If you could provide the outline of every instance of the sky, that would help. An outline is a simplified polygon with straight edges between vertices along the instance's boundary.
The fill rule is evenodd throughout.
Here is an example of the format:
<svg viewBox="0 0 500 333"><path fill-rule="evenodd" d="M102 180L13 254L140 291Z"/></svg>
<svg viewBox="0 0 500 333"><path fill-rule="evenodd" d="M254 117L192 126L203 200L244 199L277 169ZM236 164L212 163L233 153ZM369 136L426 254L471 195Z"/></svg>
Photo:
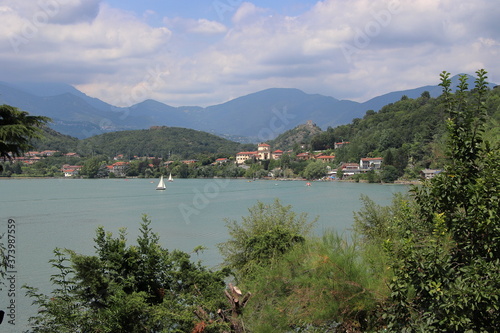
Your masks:
<svg viewBox="0 0 500 333"><path fill-rule="evenodd" d="M284 1L198 0L194 1L142 0L0 0L0 82L57 82L70 84L90 96L99 98L115 106L129 106L147 99L154 99L173 106L210 106L268 88L296 88L311 94L319 94L362 102L388 92L438 84L440 72L475 74L476 69L487 69L490 82L500 83L500 7L496 0L294 0Z"/></svg>

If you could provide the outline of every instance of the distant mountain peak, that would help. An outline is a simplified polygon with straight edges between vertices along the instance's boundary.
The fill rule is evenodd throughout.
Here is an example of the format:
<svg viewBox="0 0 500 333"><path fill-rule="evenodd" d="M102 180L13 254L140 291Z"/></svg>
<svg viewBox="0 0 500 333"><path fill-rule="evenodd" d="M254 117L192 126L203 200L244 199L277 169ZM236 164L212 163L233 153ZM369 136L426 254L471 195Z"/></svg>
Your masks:
<svg viewBox="0 0 500 333"><path fill-rule="evenodd" d="M346 100L339 100L333 97L319 94L310 94L295 88L269 88L236 98L224 103L207 107L191 106L173 107L155 100L149 99L126 108L113 106L96 98L90 97L70 85L62 83L10 83L0 82L0 102L14 106L36 115L46 115L58 121L52 127L61 133L82 138L106 132L136 129L144 129L154 126L173 126L193 129L213 133L226 137L235 137L254 142L259 142L273 139L286 131L305 124L309 121L321 128L334 127L349 123L355 118L363 117L368 109L377 111L385 105L398 101L404 95L410 98L419 98L423 91L428 91L433 98L439 96L443 90L438 85L428 86L385 94L362 103ZM452 77L452 85L457 86L459 74Z"/></svg>

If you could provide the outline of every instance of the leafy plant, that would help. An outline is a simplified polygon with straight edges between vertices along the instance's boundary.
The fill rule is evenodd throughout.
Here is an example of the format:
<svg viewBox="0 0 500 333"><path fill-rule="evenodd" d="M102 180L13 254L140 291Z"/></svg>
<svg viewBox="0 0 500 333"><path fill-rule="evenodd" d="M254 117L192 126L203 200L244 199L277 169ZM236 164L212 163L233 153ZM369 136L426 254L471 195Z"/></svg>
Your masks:
<svg viewBox="0 0 500 333"><path fill-rule="evenodd" d="M3 104L4 105L0 105L0 159L7 160L11 160L13 157L20 156L26 151L32 147L30 140L34 138L40 138L42 135L41 127L51 119L43 116L31 116L28 112L19 110L18 108ZM0 164L0 171L2 171L2 167Z"/></svg>
<svg viewBox="0 0 500 333"><path fill-rule="evenodd" d="M321 237L309 238L305 243L296 246L282 256L273 260L266 266L254 270L251 278L243 277L241 283L254 294L245 314L245 324L254 332L363 332L375 328L377 305L388 296L386 270L375 268L363 254L356 240L349 240L331 231L326 231Z"/></svg>
<svg viewBox="0 0 500 333"><path fill-rule="evenodd" d="M298 214L292 211L291 206L283 206L278 198L271 204L266 204L259 202L254 206L249 209L250 216L242 217L242 222L240 223L234 220L226 220L226 225L231 239L218 245L220 251L224 258L224 264L233 270L237 277L241 277L253 271L256 267L265 266L273 259L287 252L296 244L303 243L307 234L317 219L309 222L306 213Z"/></svg>
<svg viewBox="0 0 500 333"><path fill-rule="evenodd" d="M211 271L200 264L191 262L189 254L176 250L169 251L160 246L158 236L152 232L149 219L144 215L136 245L128 246L124 229L120 230L118 238L98 227L95 241L97 254L93 256L78 254L73 251L55 249L55 257L50 264L59 271L50 278L55 287L51 295L44 295L33 287L27 287L27 295L34 299L34 304L38 306L40 312L30 320L33 332L189 332L200 322L194 311L202 309L210 321L205 323L206 332L215 332L229 328L228 324L218 319L216 314L218 309L224 308L225 271Z"/></svg>
<svg viewBox="0 0 500 333"><path fill-rule="evenodd" d="M447 146L449 160L442 174L414 189L414 195L417 211L412 211L407 223L394 223L398 219L374 223L369 223L370 219L364 219L363 233L373 239L377 239L384 244L394 276L390 284L391 296L385 307L384 317L390 331L492 332L497 330L500 319L500 305L497 291L500 286L500 205L499 197L500 157L500 147L492 148L482 137L487 116L484 102L486 93L486 71L478 70L474 91L468 92L467 78L461 75L457 93L451 94L449 73L442 72L443 99L450 118L447 123L449 140Z"/></svg>

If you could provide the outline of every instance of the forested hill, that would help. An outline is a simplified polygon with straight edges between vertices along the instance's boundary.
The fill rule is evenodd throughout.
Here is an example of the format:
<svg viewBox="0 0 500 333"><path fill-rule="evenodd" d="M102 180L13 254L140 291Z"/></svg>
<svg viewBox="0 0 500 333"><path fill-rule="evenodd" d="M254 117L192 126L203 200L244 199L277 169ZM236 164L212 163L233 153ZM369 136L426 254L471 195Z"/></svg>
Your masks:
<svg viewBox="0 0 500 333"><path fill-rule="evenodd" d="M312 148L316 150L334 148L334 143L343 141L350 142L344 148L335 150L336 160L346 162L358 162L361 157L385 157L384 164L396 166L401 176L406 168L414 166L418 168L426 167L437 168L441 167L443 162L447 115L444 110L442 97L432 98L424 91L419 98L411 99L403 96L400 101L386 105L378 112L368 110L363 118L356 118L349 124L328 129L310 139ZM498 142L500 135L500 88L493 88L487 94L486 104L488 115L485 138ZM469 92L471 104L473 96Z"/></svg>
<svg viewBox="0 0 500 333"><path fill-rule="evenodd" d="M167 127L163 126L144 130L137 130L114 132L99 135L82 140L81 145L81 149L87 153L90 149L95 153L110 156L114 156L120 154L143 156L147 155L166 158L170 156L175 155L181 158L192 158L198 154L211 154L216 153L233 155L241 149L242 145L205 132L176 127Z"/></svg>
<svg viewBox="0 0 500 333"><path fill-rule="evenodd" d="M70 152L75 152L78 148L80 141L79 139L58 132L47 126L42 127L43 134L41 138L32 139L31 143L35 150L41 151L46 150L57 150L65 153Z"/></svg>
<svg viewBox="0 0 500 333"><path fill-rule="evenodd" d="M296 148L301 145L311 141L311 138L318 134L322 132L320 127L319 127L311 121L309 121L305 124L302 124L279 135L273 140L268 141L266 142L272 146L270 147L276 148L282 150L291 150Z"/></svg>
<svg viewBox="0 0 500 333"><path fill-rule="evenodd" d="M81 140L60 134L50 129L46 129L43 140L34 141L35 149L53 149L65 152L76 152L85 156L100 154L112 157L118 154L123 154L129 156L151 156L167 158L174 155L179 158L193 158L199 154L210 154L233 155L237 152L249 148L245 145L225 139L205 132L176 127L168 127L162 126L144 130L134 130L106 133Z"/></svg>

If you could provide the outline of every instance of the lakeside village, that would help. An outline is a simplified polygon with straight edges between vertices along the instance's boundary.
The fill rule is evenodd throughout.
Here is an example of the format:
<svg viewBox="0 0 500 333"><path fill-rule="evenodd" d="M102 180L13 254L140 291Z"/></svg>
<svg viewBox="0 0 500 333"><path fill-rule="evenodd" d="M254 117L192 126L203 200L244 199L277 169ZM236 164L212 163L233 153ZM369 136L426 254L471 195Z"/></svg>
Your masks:
<svg viewBox="0 0 500 333"><path fill-rule="evenodd" d="M217 158L209 166L224 166L230 165L237 169L241 172L233 172L225 177L267 178L325 180L354 180L359 181L363 174L372 173L380 173L383 166L383 157L369 157L361 158L359 163L341 163L335 164L335 156L326 154L322 152L303 152L295 154L291 151L272 150L270 144L260 143L256 151L248 151L238 152L235 156L228 158ZM137 177L137 174L129 172L135 161L142 161L142 165L146 164L146 177L156 177L154 169L159 170L161 165L166 173L167 171L181 178L187 178L188 173L179 174L179 169L194 168L204 165L195 159L176 161L162 161L158 158L152 157L140 157L126 158L122 153L113 158L112 163L100 165L101 171L99 177ZM24 156L12 158L13 166L17 163L27 166L34 165L47 158L54 157L62 157L68 159L80 159L79 154L72 152L64 154L56 150L46 150L44 151L28 151ZM280 160L286 159L290 162L306 164L313 162L322 162L326 164L319 172L299 175L295 174L293 170L284 168ZM78 178L87 175L81 171L85 164L79 165L63 164L61 168L53 170L53 176ZM425 169L420 172L421 179L431 179L442 170ZM252 169L252 165L260 166L264 164L269 167L273 160L275 168L256 168ZM335 149L341 148L350 142L335 142ZM204 174L197 177L207 176L216 177L221 175L213 174ZM12 169L16 169L15 165Z"/></svg>

